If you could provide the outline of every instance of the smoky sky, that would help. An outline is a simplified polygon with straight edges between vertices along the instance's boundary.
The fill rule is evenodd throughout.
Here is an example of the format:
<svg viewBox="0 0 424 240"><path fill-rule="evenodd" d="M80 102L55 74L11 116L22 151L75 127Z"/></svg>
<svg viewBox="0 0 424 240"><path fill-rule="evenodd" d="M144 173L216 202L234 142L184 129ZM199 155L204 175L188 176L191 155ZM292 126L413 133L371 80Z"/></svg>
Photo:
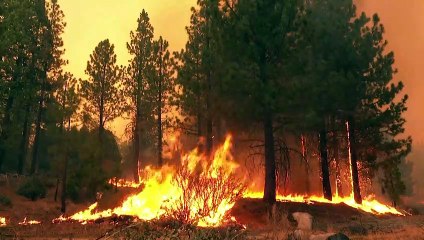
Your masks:
<svg viewBox="0 0 424 240"><path fill-rule="evenodd" d="M409 100L407 104L408 110L405 115L406 119L406 135L412 135L415 147L424 143L424 84L423 80L424 72L424 65L422 60L424 56L424 0L357 0L358 11L364 11L370 16L375 13L379 15L386 32L385 36L388 43L388 49L395 52L395 65L398 71L395 77L397 81L403 81L405 85L404 94L408 94Z"/></svg>

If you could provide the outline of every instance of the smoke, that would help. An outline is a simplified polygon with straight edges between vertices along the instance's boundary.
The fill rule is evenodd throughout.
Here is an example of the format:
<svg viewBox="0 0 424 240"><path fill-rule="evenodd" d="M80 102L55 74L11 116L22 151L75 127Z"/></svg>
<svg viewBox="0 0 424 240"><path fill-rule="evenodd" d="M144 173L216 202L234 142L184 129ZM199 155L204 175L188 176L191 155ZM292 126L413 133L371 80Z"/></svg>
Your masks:
<svg viewBox="0 0 424 240"><path fill-rule="evenodd" d="M405 115L406 121L406 130L405 134L412 136L414 141L413 146L413 152L407 157L407 161L412 163L412 178L414 193L414 199L424 201L424 181L421 176L424 171L424 143L424 114L422 110L422 105L424 102L424 85L421 59L424 54L424 28L420 27L424 25L424 1L420 0L410 0L406 1L392 0L387 0L383 1L377 0L354 0L359 12L364 11L368 16L377 13L385 27L386 32L385 36L388 42L388 49L395 52L395 65L399 73L395 76L396 80L402 80L405 84L405 88L403 93L409 95L408 110Z"/></svg>

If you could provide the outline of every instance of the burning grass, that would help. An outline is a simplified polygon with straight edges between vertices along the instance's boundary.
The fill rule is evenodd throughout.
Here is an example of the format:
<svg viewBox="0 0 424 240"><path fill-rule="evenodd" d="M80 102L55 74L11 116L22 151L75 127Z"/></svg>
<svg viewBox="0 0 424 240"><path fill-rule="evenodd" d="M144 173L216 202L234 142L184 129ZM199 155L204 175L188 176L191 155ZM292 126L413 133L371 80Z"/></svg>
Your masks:
<svg viewBox="0 0 424 240"><path fill-rule="evenodd" d="M184 224L195 225L201 227L218 227L235 221L229 213L238 199L243 198L262 198L263 192L255 192L247 189L244 179L240 178L235 173L239 166L230 153L231 141L231 136L228 136L224 144L217 149L213 157L209 159L196 149L185 155L181 159L179 166L172 166L166 165L159 169L155 169L149 166L145 168L142 175L144 180L140 184L124 180L113 179L109 182L118 187L128 187L137 189L138 193L130 195L117 207L104 210L100 210L96 202L86 209L69 217L56 218L53 222L74 221L84 224L91 222L95 222L99 219L121 216L127 216L145 221L160 219L176 220ZM344 204L353 208L377 215L384 214L405 215L396 209L381 203L371 197L364 199L363 204L357 204L352 196L343 198L334 195L333 202L319 196L290 195L286 196L278 195L277 200L284 202L289 202L313 204L323 203L328 204Z"/></svg>
<svg viewBox="0 0 424 240"><path fill-rule="evenodd" d="M390 214L402 216L406 215L393 207L391 207L382 203L377 200L372 196L367 197L363 200L362 204L357 204L354 199L353 195L346 197L333 196L332 202L320 196L315 196L293 195L278 195L277 198L278 201L287 202L295 202L302 203L302 202L310 204L319 203L338 204L342 203L347 205L353 208L361 210L365 212L379 215ZM255 192L246 192L244 195L245 198L251 198L258 199L262 198L263 194L262 192Z"/></svg>
<svg viewBox="0 0 424 240"><path fill-rule="evenodd" d="M18 223L20 225L36 225L41 224L41 222L36 220L27 220L26 216L23 221Z"/></svg>

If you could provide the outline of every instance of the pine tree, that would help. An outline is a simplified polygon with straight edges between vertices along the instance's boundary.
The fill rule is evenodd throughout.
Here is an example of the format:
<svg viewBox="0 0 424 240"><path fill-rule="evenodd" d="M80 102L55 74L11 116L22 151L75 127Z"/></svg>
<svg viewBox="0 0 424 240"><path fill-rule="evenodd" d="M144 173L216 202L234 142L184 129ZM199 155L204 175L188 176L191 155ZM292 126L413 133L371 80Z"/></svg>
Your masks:
<svg viewBox="0 0 424 240"><path fill-rule="evenodd" d="M157 121L157 143L158 163L159 167L163 165L163 158L162 154L163 148L163 135L164 125L168 125L165 118L166 114L169 110L170 103L173 96L174 89L173 76L174 73L173 64L170 53L168 49L169 43L160 36L159 39L153 42L153 60L154 76L148 79L148 89L146 97L151 99L154 105L153 109L155 113L155 117Z"/></svg>
<svg viewBox="0 0 424 240"><path fill-rule="evenodd" d="M105 127L108 122L112 121L120 115L122 111L121 105L122 99L122 93L120 89L120 69L116 64L116 55L114 52L114 45L110 43L108 39L106 39L98 44L93 52L90 56L90 59L87 63L86 74L90 77L81 83L81 94L85 101L83 110L85 114L96 120L97 124L100 144L102 143Z"/></svg>
<svg viewBox="0 0 424 240"><path fill-rule="evenodd" d="M276 121L286 114L284 109L287 105L284 96L288 86L289 79L284 73L284 64L288 61L287 56L289 45L289 34L292 29L297 7L295 1L237 1L236 5L227 2L224 8L228 13L226 21L228 25L225 29L225 52L227 64L231 67L225 78L223 94L231 108L233 121L242 119L248 125L260 124L264 142L265 164L265 177L264 200L269 203L276 202L276 184L275 127ZM281 121L278 125L285 125Z"/></svg>
<svg viewBox="0 0 424 240"><path fill-rule="evenodd" d="M133 144L134 148L133 163L134 179L137 183L139 180L139 169L140 165L142 140L143 132L142 130L145 117L144 115L149 113L146 105L148 104L144 98L148 78L151 78L152 67L153 36L154 30L150 22L149 16L144 9L137 21L138 25L136 31L130 33L131 41L127 44L127 48L132 57L127 72L127 76L124 87L130 101L128 110L132 119L132 126Z"/></svg>

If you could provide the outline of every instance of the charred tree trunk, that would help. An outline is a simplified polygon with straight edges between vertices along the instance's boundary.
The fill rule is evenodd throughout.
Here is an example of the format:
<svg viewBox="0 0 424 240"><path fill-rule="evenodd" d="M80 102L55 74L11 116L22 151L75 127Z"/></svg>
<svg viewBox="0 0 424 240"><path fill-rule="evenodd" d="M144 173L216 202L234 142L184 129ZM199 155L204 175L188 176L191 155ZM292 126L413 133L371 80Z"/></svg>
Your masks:
<svg viewBox="0 0 424 240"><path fill-rule="evenodd" d="M309 167L309 162L307 156L306 137L303 135L301 135L301 139L302 157L304 159L302 159L305 163L305 174L306 172L305 180L305 184L306 192L309 196L310 192L310 188Z"/></svg>
<svg viewBox="0 0 424 240"><path fill-rule="evenodd" d="M358 168L357 161L358 160L356 142L355 129L356 131L355 121L353 117L351 116L352 117L348 117L347 126L349 148L352 179L352 189L354 196L355 202L359 204L363 203L362 202L362 199L360 191L359 178Z"/></svg>
<svg viewBox="0 0 424 240"><path fill-rule="evenodd" d="M139 168L140 154L140 150L141 126L140 128L141 122L141 113L139 97L137 97L138 99L136 104L137 106L134 132L134 153L133 158L134 156L133 163L134 163L133 170L134 181L138 184L140 179L139 176Z"/></svg>
<svg viewBox="0 0 424 240"><path fill-rule="evenodd" d="M322 182L323 190L323 194L325 198L331 201L332 199L332 195L330 179L329 172L328 156L327 145L327 132L325 126L323 126L323 127L319 134L319 147L321 163Z"/></svg>
<svg viewBox="0 0 424 240"><path fill-rule="evenodd" d="M55 203L57 200L58 192L60 181L60 180L58 177L57 179L55 191L54 199Z"/></svg>
<svg viewBox="0 0 424 240"><path fill-rule="evenodd" d="M274 203L276 200L276 165L275 158L274 141L273 128L273 124L272 113L266 113L263 121L265 145L265 180L264 197L264 201L268 203Z"/></svg>
<svg viewBox="0 0 424 240"><path fill-rule="evenodd" d="M30 108L28 103L25 109L25 114L22 133L22 137L20 143L20 150L18 156L18 163L17 170L18 174L22 174L23 172L26 157L28 149L29 131L29 122Z"/></svg>
<svg viewBox="0 0 424 240"><path fill-rule="evenodd" d="M341 178L341 170L340 161L339 156L340 158L339 151L339 142L337 137L337 133L335 131L334 136L334 140L333 138L334 144L333 146L334 150L334 158L336 166L336 183L337 195L341 197L345 196L344 195L343 192L343 188Z"/></svg>
<svg viewBox="0 0 424 240"><path fill-rule="evenodd" d="M134 181L139 184L140 178L139 173L141 149L140 150L142 131L141 132L142 116L142 104L141 95L143 90L142 83L142 72L140 67L138 71L136 95L135 94L136 100L135 98L136 110L135 120L134 133L134 153L133 158L134 156L133 162L134 166L133 167L133 171ZM141 65L141 63L138 64Z"/></svg>

